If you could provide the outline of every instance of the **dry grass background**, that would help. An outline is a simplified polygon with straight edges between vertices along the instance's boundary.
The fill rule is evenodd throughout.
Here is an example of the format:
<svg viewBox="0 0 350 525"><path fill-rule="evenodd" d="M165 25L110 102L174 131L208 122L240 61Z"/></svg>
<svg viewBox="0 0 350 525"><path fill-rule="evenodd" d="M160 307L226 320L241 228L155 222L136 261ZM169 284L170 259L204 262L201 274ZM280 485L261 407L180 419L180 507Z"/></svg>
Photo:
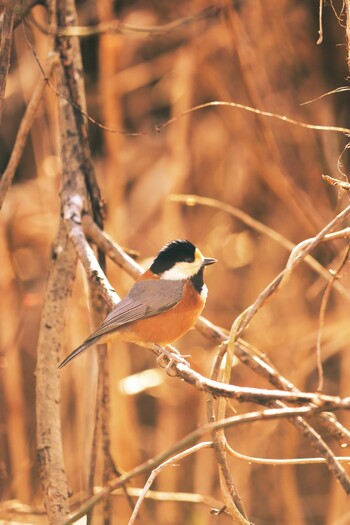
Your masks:
<svg viewBox="0 0 350 525"><path fill-rule="evenodd" d="M337 160L347 141L343 134L305 129L229 107L206 108L183 117L157 133L151 129L193 106L212 100L233 101L284 115L308 123L346 127L348 120L348 93L336 94L307 105L300 104L344 84L347 74L345 32L330 5L324 8L324 42L318 46L318 3L287 0L245 0L229 5L217 15L163 34L140 35L131 33L94 35L81 39L89 114L106 125L136 133L150 131L136 136L108 133L91 124L90 129L94 163L106 206L106 231L122 245L138 250L144 264L171 238L189 238L206 254L221 261L207 273L209 296L204 315L213 322L228 329L236 317L283 268L289 255L285 248L216 207L189 206L170 200L173 193L207 196L235 206L296 243L315 234L348 203L348 194L326 184L320 174L338 177ZM0 215L0 288L1 402L0 477L2 502L17 498L24 504L41 505L41 494L35 458L35 353L51 243L58 224L60 175L56 130L56 95L47 89L15 180ZM125 471L169 447L187 433L206 421L206 397L185 383L169 377L155 365L154 356L146 350L118 343L109 350L109 365L111 381L111 452L118 466ZM251 521L258 525L344 525L350 522L350 509L345 494L324 465L270 466L230 460L233 476ZM315 349L320 305L325 286L324 281L304 264L293 273L288 285L259 312L244 336L266 354L278 370L302 390L314 390L317 381ZM91 351L62 371L62 426L67 475L76 501L83 500L93 419L96 365ZM16 29L0 139L2 171L7 164L20 118L40 72L20 26ZM157 25L198 12L208 5L204 0L159 2L118 2L114 13L110 1L77 3L81 26L118 18L139 27ZM349 300L333 292L328 306L322 341L326 393L349 396ZM228 432L230 444L241 452L256 457L285 458L311 456L313 451L289 423L276 421L247 425ZM222 501L213 451L205 450L164 471L153 486L160 491L201 493ZM140 524L227 524L230 517L212 515L206 505L147 501L143 507ZM69 313L70 328L66 336L67 353L84 339L90 331L83 272L79 273ZM182 353L190 354L193 368L208 376L216 349L196 331L191 331L177 344ZM345 240L320 246L314 255L326 267L336 267L345 249ZM132 374L154 369L155 386L146 385L140 393L132 394L123 380ZM265 382L239 363L232 372L233 383L266 388ZM123 296L133 281L109 261L106 273L119 294ZM123 497L112 495L113 523L126 523L131 511ZM47 38L32 23L30 37L40 57L45 57ZM45 26L45 11L36 6L32 17ZM45 523L45 518L33 515L15 518L32 523ZM348 264L341 273L343 287L349 287ZM348 412L338 415L347 427L350 423ZM140 478L130 486L143 486L145 479ZM245 408L233 403L232 414ZM347 156L342 155L343 169L347 171ZM343 451L332 441L336 454ZM98 510L92 522L100 523ZM340 14L341 1L333 4Z"/></svg>

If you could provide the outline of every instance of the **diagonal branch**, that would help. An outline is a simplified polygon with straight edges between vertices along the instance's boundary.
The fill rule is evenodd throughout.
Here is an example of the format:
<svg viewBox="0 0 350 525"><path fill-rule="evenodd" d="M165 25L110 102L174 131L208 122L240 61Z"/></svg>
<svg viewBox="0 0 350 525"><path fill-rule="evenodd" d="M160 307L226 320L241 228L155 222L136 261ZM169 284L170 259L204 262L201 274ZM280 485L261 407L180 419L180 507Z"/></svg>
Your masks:
<svg viewBox="0 0 350 525"><path fill-rule="evenodd" d="M20 161L38 108L43 96L43 93L47 84L47 78L51 76L58 63L56 55L51 55L48 61L46 76L40 76L21 122L13 149L7 166L0 180L0 211L8 190L11 185L17 168Z"/></svg>
<svg viewBox="0 0 350 525"><path fill-rule="evenodd" d="M133 525L138 517L139 512L141 505L145 498L152 484L158 475L168 466L172 466L178 462L192 454L204 448L211 448L213 443L209 442L203 442L186 449L185 451L181 452L170 458L153 469L139 497L135 506L131 517L127 525ZM245 520L244 525L250 525Z"/></svg>
<svg viewBox="0 0 350 525"><path fill-rule="evenodd" d="M234 217L250 228L272 239L291 253L296 245L278 232L255 219L245 212L233 206L218 200L211 198L188 194L173 194L168 199L173 202L178 202L188 206L201 205L222 210ZM334 280L331 272L329 271L310 255L307 255L304 259L305 263L309 265L312 269L329 282ZM338 282L334 282L334 287L346 301L350 301L348 291ZM350 229L348 228L338 233L340 235L336 237L332 234L326 235L323 240L330 240L330 235L333 238L345 238L350 236Z"/></svg>
<svg viewBox="0 0 350 525"><path fill-rule="evenodd" d="M87 215L83 217L83 225L86 235L91 238L93 242L103 249L110 259L121 267L130 275L135 279L142 273L143 269L118 246L106 233L101 231L93 222L90 217ZM276 387L282 390L298 392L298 389L289 381L278 373L271 365L267 363L259 356L254 354L249 345L240 338L235 343L235 354L242 363ZM320 423L324 429L340 442L350 444L350 433L337 419L333 414L322 413L317 416ZM214 325L204 317L200 317L196 326L199 331L206 337L218 344L225 342L228 338L228 332Z"/></svg>
<svg viewBox="0 0 350 525"><path fill-rule="evenodd" d="M319 407L322 403L328 404L327 398L316 394L306 394L300 393L287 381L281 381L282 385L288 387L289 392L257 389L239 387L211 380L202 376L193 370L185 363L180 362L177 355L173 355L172 362L178 376L193 385L199 390L208 392L215 396L231 397L239 401L247 401L264 404L279 403L283 400L289 402L306 402ZM309 440L311 445L325 458L330 469L341 483L346 492L350 494L350 482L345 471L328 446L314 429L300 417L295 420L295 424L305 437ZM84 221L85 231L98 242L101 248L105 249L107 253L113 253L114 260L118 262L122 256L122 252L111 239L100 232L97 227L86 217ZM296 247L289 260L295 265L301 261L315 244L315 239L322 240L328 231L344 217L349 210L345 209L313 239ZM324 413L320 415L320 422L324 423L324 426L331 427L333 435L341 439L348 438L347 431L336 421L334 417ZM339 401L343 408L350 408L350 400L346 398L342 400L333 398L331 402L334 409ZM124 261L124 267L130 265L130 273L136 276L138 271L135 263L126 257ZM293 265L287 264L287 271L291 272ZM293 399L293 394L300 395L299 400ZM240 344L240 340L235 341L235 347ZM222 338L227 339L226 334L222 333ZM218 453L223 448L218 445ZM292 394L291 396L285 394Z"/></svg>
<svg viewBox="0 0 350 525"><path fill-rule="evenodd" d="M233 416L226 419L205 424L188 434L169 449L139 465L121 476L120 478L111 480L108 485L103 488L85 502L80 509L70 516L65 523L65 525L71 524L84 516L98 503L107 497L113 491L139 475L149 472L178 452L187 448L195 443L204 436L209 433L221 428L227 428L257 421L264 421L278 419L291 418L301 416L309 416L316 413L320 409L309 407L298 407L294 408L280 408L270 409Z"/></svg>

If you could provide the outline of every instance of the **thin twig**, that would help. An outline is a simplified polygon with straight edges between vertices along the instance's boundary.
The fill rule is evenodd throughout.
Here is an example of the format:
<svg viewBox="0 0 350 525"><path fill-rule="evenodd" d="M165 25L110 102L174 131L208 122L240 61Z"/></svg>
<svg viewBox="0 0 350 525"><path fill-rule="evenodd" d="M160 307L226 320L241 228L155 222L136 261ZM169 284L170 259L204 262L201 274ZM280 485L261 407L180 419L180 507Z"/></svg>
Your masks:
<svg viewBox="0 0 350 525"><path fill-rule="evenodd" d="M346 191L349 191L350 189L350 183L346 181L342 181L338 179L336 179L327 175L322 175L323 180L332 186L337 186Z"/></svg>
<svg viewBox="0 0 350 525"><path fill-rule="evenodd" d="M347 495L350 495L350 480L344 468L334 455L331 449L316 430L309 424L305 420L302 416L295 418L294 423L302 433L306 439L310 444L321 456L325 458L327 465L329 469L339 481Z"/></svg>
<svg viewBox="0 0 350 525"><path fill-rule="evenodd" d="M342 133L349 135L350 133L350 128L346 128L334 126L329 126L310 124L282 115L272 112L266 111L240 103L224 101L213 101L205 103L193 107L168 120L162 124L156 127L156 131L160 131L164 128L172 124L180 118L192 113L206 108L215 107L229 107L243 110L257 115L276 119L302 128L323 131L332 131Z"/></svg>
<svg viewBox="0 0 350 525"><path fill-rule="evenodd" d="M102 232L100 228L94 222L89 214L84 214L82 218L82 223L85 234L101 249L104 251L109 258L111 260L124 270L136 280L144 271L141 266L120 247L106 232Z"/></svg>
<svg viewBox="0 0 350 525"><path fill-rule="evenodd" d="M279 458L264 458L247 455L234 450L229 444L227 450L230 455L236 459L249 463L259 464L266 465L274 466L297 465L303 465L324 464L328 461L323 457L314 457L292 458L287 458L283 459ZM334 456L335 460L340 462L349 463L350 459L350 456Z"/></svg>
<svg viewBox="0 0 350 525"><path fill-rule="evenodd" d="M226 504L232 515L239 523L248 524L248 519L243 504L232 477L228 464L226 455L227 447L227 442L223 429L218 429L213 431L213 445L216 458L219 468L220 483L225 499ZM223 418L220 416L225 413L225 407L223 407L222 398L219 399L218 416L216 415L214 407L214 396L208 394L207 399L207 410L208 422L211 423ZM222 344L215 358L210 378L215 381L219 379L221 364L225 354L227 360L227 344Z"/></svg>
<svg viewBox="0 0 350 525"><path fill-rule="evenodd" d="M179 492L159 491L149 490L145 496L145 499L150 499L156 501L186 503L201 503L207 506L211 507L211 512L217 512L223 508L223 503L211 497L200 494L189 493ZM128 490L130 497L139 497L143 491L141 488L129 487ZM120 496L125 494L118 489L111 493L111 495ZM228 514L226 510L222 511L226 514Z"/></svg>
<svg viewBox="0 0 350 525"><path fill-rule="evenodd" d="M1 124L2 117L5 93L6 86L9 68L10 66L10 60L12 41L14 18L14 11L15 1L11 0L8 7L5 7L3 14L3 21L1 34L0 49L0 122Z"/></svg>
<svg viewBox="0 0 350 525"><path fill-rule="evenodd" d="M252 345L240 338L235 345L235 355L243 364L259 375L264 378L272 385L280 389L288 391L299 391L294 385L284 377L268 362L258 353ZM323 412L316 416L318 422L324 430L341 444L350 446L350 431L340 423L334 414ZM205 318L201 317L197 322L196 327L204 336L218 344L222 343L228 340L228 334L223 329L212 324Z"/></svg>
<svg viewBox="0 0 350 525"><path fill-rule="evenodd" d="M186 449L186 450L168 459L164 462L159 465L154 469L152 471L139 497L135 506L132 514L128 523L128 525L134 525L136 519L137 519L140 508L146 496L146 495L158 474L164 470L168 466L172 466L183 459L195 453L204 448L211 448L213 443L209 442L203 442Z"/></svg>
<svg viewBox="0 0 350 525"><path fill-rule="evenodd" d="M316 462L326 462L329 469L341 483L347 493L350 491L350 482L344 469L341 464L342 458L336 457L321 437L311 426L303 417L299 417L288 420L309 440L311 445L322 457L311 459L311 463ZM211 379L217 379L220 371L220 366L223 356L223 347L218 354L214 363ZM249 461L249 457L240 454L232 448L225 438L222 444L225 448L225 452L235 457ZM216 419L213 406L213 399L209 396L208 403L208 418L210 422L215 421ZM280 401L276 401L268 404L280 409L287 406ZM321 416L329 416L323 413L317 416L322 423ZM262 463L266 463L273 462L273 460L263 460ZM257 459L253 458L251 462L261 462ZM273 464L282 464L284 460L281 460ZM287 464L291 464L294 460L290 460ZM216 432L224 433L223 429ZM296 465L299 461L295 460ZM328 417L325 421L329 421ZM215 448L215 440L214 445Z"/></svg>
<svg viewBox="0 0 350 525"><path fill-rule="evenodd" d="M345 9L346 13L346 27L347 47L347 60L348 70L350 73L350 0L344 0Z"/></svg>
<svg viewBox="0 0 350 525"><path fill-rule="evenodd" d="M350 399L346 398L343 400L335 396L328 396L311 393L294 392L288 392L280 390L269 390L235 386L211 380L190 369L181 356L175 353L171 353L172 366L176 371L177 375L200 390L210 392L217 396L222 396L230 398L234 398L240 401L265 402L279 399L283 399L289 402L311 402L318 406L337 408L347 408L350 404ZM96 279L96 283L101 285L101 291L111 307L116 303L115 298L118 297L105 276L99 269L99 265L91 248L87 242L83 233L81 225L74 219L70 221L71 234L70 235L73 242L88 274L91 278ZM162 355L163 349L161 347L153 349L158 355ZM69 211L70 218L72 214L76 215L74 208Z"/></svg>
<svg viewBox="0 0 350 525"><path fill-rule="evenodd" d="M319 0L319 27L318 34L319 32L319 37L316 43L319 45L323 42L323 0Z"/></svg>
<svg viewBox="0 0 350 525"><path fill-rule="evenodd" d="M348 259L350 250L350 244L348 244L344 254L336 270L332 274L332 278L327 285L322 298L319 315L319 324L317 332L316 345L316 355L318 375L318 380L317 391L321 392L323 390L324 380L321 349L322 331L324 325L325 319L325 315L328 302L333 285L338 277L340 272L344 266Z"/></svg>
<svg viewBox="0 0 350 525"><path fill-rule="evenodd" d="M238 387L210 380L191 370L188 365L181 362L180 356L173 354L172 365L176 370L177 375L196 387L199 390L203 390L211 393L217 396L232 397L240 401L251 401L257 403L268 403L272 401L276 401L285 400L289 402L301 402L305 401L310 402L319 407L321 405L324 409L331 408L350 408L350 399L341 399L323 395L276 391L257 389ZM334 460L334 456L329 448L325 444L317 433L308 425L300 419L299 425L302 429L304 435L308 437L315 448L323 453L328 462L333 468L334 473L342 483L347 492L349 491L348 480L340 464ZM301 259L295 258L296 262Z"/></svg>
<svg viewBox="0 0 350 525"><path fill-rule="evenodd" d="M43 7L48 7L48 12L51 8L46 4L45 0L20 0L16 6L14 10L15 17L14 20L14 29L18 27L22 23L24 19L28 18L30 16L30 12L35 6L40 5L45 6ZM51 26L46 30L46 34L51 34L52 36L55 32L55 28Z"/></svg>
<svg viewBox="0 0 350 525"><path fill-rule="evenodd" d="M230 333L230 345L234 345L234 343L247 327L250 322L266 301L269 298L286 283L292 272L295 268L325 237L330 231L350 213L350 204L333 219L314 237L306 240L298 244L291 253L284 270L261 292L255 302L250 306L241 314L237 318L232 325Z"/></svg>
<svg viewBox="0 0 350 525"><path fill-rule="evenodd" d="M290 252L297 246L279 233L253 218L242 210L218 200L211 198L188 194L174 194L169 196L169 200L182 203L188 206L201 205L215 208L226 212L256 231L272 239ZM311 256L307 255L304 260L311 268L326 280L329 281L332 279L332 274L315 259ZM334 287L341 295L345 300L350 301L350 296L348 292L340 283L336 282ZM324 241L333 240L337 238L346 238L350 237L350 227L339 232L339 236L334 237L325 236Z"/></svg>
<svg viewBox="0 0 350 525"><path fill-rule="evenodd" d="M102 232L87 216L83 218L84 231L91 237L92 241L105 250L109 257L135 279L140 276L143 271L142 267L132 259L104 232ZM299 391L292 383L282 376L269 364L256 354L251 351L251 346L240 338L236 341L235 348L235 353L241 362L259 375L263 377L273 385L278 388L289 391ZM333 414L323 413L316 417L325 430L332 435L332 437L341 443L346 443L350 446L350 433L337 419ZM228 340L228 331L214 325L204 317L200 317L197 322L196 327L202 334L216 344L222 343ZM328 237L335 236L337 232L328 235Z"/></svg>
<svg viewBox="0 0 350 525"><path fill-rule="evenodd" d="M334 94L345 92L350 90L350 86L341 86L339 87L324 93L312 99L310 99L304 102L300 103L301 106L313 103L322 99L323 98L328 96ZM333 177L329 177L330 180ZM322 176L323 178L326 176ZM326 180L329 182L327 179Z"/></svg>
<svg viewBox="0 0 350 525"><path fill-rule="evenodd" d="M22 156L35 116L40 103L42 101L43 93L47 84L47 78L51 76L58 64L57 55L52 54L48 60L45 76L40 76L20 124L13 149L7 166L0 180L0 209L1 209L8 190L11 185L17 168Z"/></svg>
<svg viewBox="0 0 350 525"><path fill-rule="evenodd" d="M125 23L119 20L115 20L108 22L104 22L91 26L85 26L63 27L58 28L58 34L65 36L73 36L84 37L104 33L135 34L145 36L164 36L174 31L206 19L217 17L223 11L223 6L212 5L207 7L200 11L189 16L180 18L168 23L155 26L147 26L141 27Z"/></svg>
<svg viewBox="0 0 350 525"><path fill-rule="evenodd" d="M120 298L108 281L97 260L95 254L87 240L84 233L81 222L81 217L84 212L84 205L83 201L79 195L71 195L65 204L64 209L64 216L71 241L75 248L82 264L89 279L98 287L99 291L104 298L110 308L118 303Z"/></svg>
<svg viewBox="0 0 350 525"><path fill-rule="evenodd" d="M271 409L234 416L221 421L206 424L198 428L186 436L166 451L136 467L127 473L123 474L120 478L112 480L109 484L96 494L90 498L82 505L78 511L71 515L64 525L68 525L75 522L80 518L86 515L89 510L106 497L113 491L132 479L144 473L149 472L178 452L194 444L205 435L212 432L216 429L222 428L226 428L257 421L264 421L276 419L302 416L310 416L317 413L320 408L312 407L297 407L295 408Z"/></svg>
<svg viewBox="0 0 350 525"><path fill-rule="evenodd" d="M77 129L80 136L80 144L82 160L82 164L81 168L85 178L87 192L90 198L93 216L99 227L103 228L103 218L102 214L103 206L99 185L97 183L96 177L91 158L87 126L83 116L95 123L94 119L88 116L86 110L86 104L84 86L82 74L83 70L78 40L76 38L71 40L67 37L59 37L57 46L60 56L61 63L65 73L66 85L64 90L56 88L49 78L46 77L44 69L39 59L38 55L27 34L26 26L23 20L23 33L27 44L30 48L40 71L47 84L56 94L61 99L69 103L73 109ZM57 11L57 15L61 22L69 19L72 24L77 17L74 2L68 2L66 7L62 6ZM98 254L103 267L103 254Z"/></svg>
<svg viewBox="0 0 350 525"><path fill-rule="evenodd" d="M64 93L58 89L48 80L48 84L52 90L56 93L56 95L70 103L72 106L81 117L85 117L91 123L108 132L132 136L142 136L152 134L156 132L158 133L163 129L189 114L206 108L215 107L227 107L241 109L253 113L257 115L276 119L294 125L311 130L326 131L331 131L350 135L350 129L341 127L309 124L273 112L264 111L257 108L235 102L221 101L212 101L195 106L188 109L160 124L155 125L152 129L138 132L129 132L125 130L119 130L99 122L88 114L85 107L74 96L73 83L70 95ZM27 40L32 50L40 70L43 72L43 68L33 47ZM87 156L85 160L88 173L93 169L89 164L91 160ZM97 207L102 204L94 194L94 201ZM85 141L86 137L82 135Z"/></svg>
<svg viewBox="0 0 350 525"><path fill-rule="evenodd" d="M89 453L88 476L87 482L89 498L93 493L94 482L97 464L97 454L101 425L101 412L100 407L98 403L96 403L94 413L91 446ZM87 518L87 525L92 521L92 513L88 513ZM101 387L100 381L99 383L98 381L96 398L101 397L98 391Z"/></svg>

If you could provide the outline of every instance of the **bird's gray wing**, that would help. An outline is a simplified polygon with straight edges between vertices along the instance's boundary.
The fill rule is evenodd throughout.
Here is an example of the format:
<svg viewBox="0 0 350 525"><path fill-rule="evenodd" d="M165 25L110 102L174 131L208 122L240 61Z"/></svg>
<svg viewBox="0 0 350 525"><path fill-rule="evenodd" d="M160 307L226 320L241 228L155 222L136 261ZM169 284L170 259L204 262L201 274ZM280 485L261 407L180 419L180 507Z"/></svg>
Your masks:
<svg viewBox="0 0 350 525"><path fill-rule="evenodd" d="M136 283L132 288L127 296L119 302L115 308L109 313L98 330L91 335L95 337L103 335L124 325L141 319L151 317L166 311L175 306L181 300L183 293L184 281L160 280L144 280Z"/></svg>
<svg viewBox="0 0 350 525"><path fill-rule="evenodd" d="M151 317L166 311L175 306L181 300L183 293L184 281L160 280L144 280L136 283L131 289L128 295L117 304L107 316L99 328L94 332L60 364L58 368L61 368L93 344L99 340L101 336L115 331L120 327L129 323L145 318Z"/></svg>

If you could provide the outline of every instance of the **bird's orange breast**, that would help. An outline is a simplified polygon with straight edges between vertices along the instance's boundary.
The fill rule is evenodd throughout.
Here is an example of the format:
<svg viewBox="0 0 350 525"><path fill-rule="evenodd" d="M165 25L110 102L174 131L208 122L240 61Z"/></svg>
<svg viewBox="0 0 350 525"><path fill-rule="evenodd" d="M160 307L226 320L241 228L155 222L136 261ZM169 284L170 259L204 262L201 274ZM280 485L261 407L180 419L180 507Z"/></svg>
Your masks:
<svg viewBox="0 0 350 525"><path fill-rule="evenodd" d="M186 333L195 324L205 305L205 301L193 287L190 282L186 282L184 286L184 293L182 298L178 304L169 310L160 314L144 319L136 321L122 327L118 330L120 338L127 341L137 343L154 343L164 345L172 343Z"/></svg>

